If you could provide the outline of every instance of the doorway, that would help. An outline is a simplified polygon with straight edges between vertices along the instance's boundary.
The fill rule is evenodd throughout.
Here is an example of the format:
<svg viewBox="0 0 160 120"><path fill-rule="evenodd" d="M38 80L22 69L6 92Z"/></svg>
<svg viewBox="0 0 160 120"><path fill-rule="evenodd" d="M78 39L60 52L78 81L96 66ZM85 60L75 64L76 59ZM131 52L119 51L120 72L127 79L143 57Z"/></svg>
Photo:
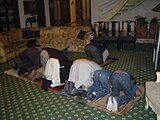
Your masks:
<svg viewBox="0 0 160 120"><path fill-rule="evenodd" d="M52 26L60 26L77 25L82 25L89 26L91 23L91 15L90 0L49 0L50 19L51 25Z"/></svg>

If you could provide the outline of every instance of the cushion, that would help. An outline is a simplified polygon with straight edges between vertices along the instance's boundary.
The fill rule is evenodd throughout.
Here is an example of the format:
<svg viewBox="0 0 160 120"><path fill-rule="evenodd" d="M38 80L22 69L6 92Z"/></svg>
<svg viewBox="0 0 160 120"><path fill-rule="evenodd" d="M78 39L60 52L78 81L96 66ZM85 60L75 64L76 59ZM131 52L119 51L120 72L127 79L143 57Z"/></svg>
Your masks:
<svg viewBox="0 0 160 120"><path fill-rule="evenodd" d="M22 30L22 33L23 39L36 38L40 38L40 30L35 30L25 29L27 30Z"/></svg>
<svg viewBox="0 0 160 120"><path fill-rule="evenodd" d="M78 39L84 40L84 37L87 32L82 30L81 29L77 36Z"/></svg>

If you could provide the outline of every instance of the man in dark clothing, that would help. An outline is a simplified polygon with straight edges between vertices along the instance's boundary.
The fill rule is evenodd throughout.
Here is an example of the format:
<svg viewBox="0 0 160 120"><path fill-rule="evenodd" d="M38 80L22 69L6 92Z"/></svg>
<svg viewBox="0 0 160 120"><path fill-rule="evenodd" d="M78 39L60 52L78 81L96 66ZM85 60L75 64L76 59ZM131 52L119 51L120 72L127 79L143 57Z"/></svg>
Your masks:
<svg viewBox="0 0 160 120"><path fill-rule="evenodd" d="M107 57L109 54L108 50L105 50L107 49L103 46L99 44L95 43L91 43L93 42L90 43L85 46L85 52L87 56L87 58L94 61L99 64L100 64L104 63L107 58Z"/></svg>
<svg viewBox="0 0 160 120"><path fill-rule="evenodd" d="M60 69L60 73L61 83L62 83L66 82L64 81L68 79L69 71L72 64L72 61L68 59L68 58L65 53L59 50L52 48L43 48L41 54L40 53L42 66L46 66L46 64L50 57L51 58L55 58L59 60L59 63L61 67L64 67Z"/></svg>
<svg viewBox="0 0 160 120"><path fill-rule="evenodd" d="M35 47L31 47L29 48L21 53L20 52L20 56L19 54L22 63L16 68L14 69L19 69L18 72L19 75L22 75L27 72L31 73L28 77L29 79L34 80L38 78L43 76L44 74L46 64L49 59L52 58L58 59L60 66L61 66L60 71L60 77L61 83L64 83L68 78L70 67L72 63L72 61L68 59L68 58L64 52L53 48L47 48Z"/></svg>
<svg viewBox="0 0 160 120"><path fill-rule="evenodd" d="M62 84L68 79L69 73L70 68L72 64L72 61L68 59L68 58L64 52L53 48L43 48L40 55L41 57L41 61L42 67L40 69L36 70L38 72L36 73L41 72L43 75L43 80L41 88L42 89L45 91L47 91L49 86L54 87L58 85ZM52 67L53 66L55 67Z"/></svg>
<svg viewBox="0 0 160 120"><path fill-rule="evenodd" d="M47 51L47 52L49 56L49 58L56 58L61 60L62 59L68 60L68 58L65 54L65 53L57 49L45 47L46 48L42 48L42 52L43 50Z"/></svg>
<svg viewBox="0 0 160 120"><path fill-rule="evenodd" d="M21 63L15 65L14 69L18 71L18 75L22 75L27 72L30 72L28 73L32 72L32 70L36 69L40 67L41 67L40 56L41 47L32 47L30 48L29 48L20 53L19 55L21 62Z"/></svg>

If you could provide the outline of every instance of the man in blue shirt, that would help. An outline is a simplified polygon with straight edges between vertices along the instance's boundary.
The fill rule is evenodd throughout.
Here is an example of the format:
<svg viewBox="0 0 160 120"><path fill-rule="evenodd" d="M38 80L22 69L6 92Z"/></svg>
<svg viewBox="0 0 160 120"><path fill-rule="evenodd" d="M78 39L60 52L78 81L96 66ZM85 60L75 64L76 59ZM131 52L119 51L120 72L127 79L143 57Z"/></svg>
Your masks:
<svg viewBox="0 0 160 120"><path fill-rule="evenodd" d="M111 72L107 70L98 70L94 72L93 79L94 83L87 89L87 95L88 99L92 100L96 100L109 94L111 95L107 101L107 108L109 111L116 112L120 106L126 103L127 103L133 99L137 89L138 89L138 86L136 85L136 81L134 77L129 73L125 71L121 70L117 70L113 72ZM124 94L122 95L120 94L121 92L122 90ZM93 97L94 95L94 99Z"/></svg>

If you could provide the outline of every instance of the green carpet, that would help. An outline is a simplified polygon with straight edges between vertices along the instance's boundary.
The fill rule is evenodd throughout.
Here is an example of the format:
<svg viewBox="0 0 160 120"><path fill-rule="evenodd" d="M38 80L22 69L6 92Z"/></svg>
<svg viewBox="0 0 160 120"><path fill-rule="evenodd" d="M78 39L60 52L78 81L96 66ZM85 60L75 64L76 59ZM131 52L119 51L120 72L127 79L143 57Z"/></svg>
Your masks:
<svg viewBox="0 0 160 120"><path fill-rule="evenodd" d="M145 101L144 97L139 101L133 109L124 116L115 116L108 113L103 112L91 107L79 104L62 96L60 96L50 91L44 92L37 86L26 80L20 79L5 74L2 72L14 67L15 63L20 60L16 58L0 65L0 120L110 120L114 119L121 120L156 120L156 115L151 109L145 110ZM155 81L155 72L153 68L154 64L152 62L152 45L148 44L138 44L135 53L128 47L121 52L117 52L114 45L109 47L110 56L115 57L120 59L117 61L103 68L113 71L117 69L121 69L126 70L134 74L136 78L139 85L144 85L146 81ZM68 56L73 60L80 58L85 57L85 53L68 53Z"/></svg>

